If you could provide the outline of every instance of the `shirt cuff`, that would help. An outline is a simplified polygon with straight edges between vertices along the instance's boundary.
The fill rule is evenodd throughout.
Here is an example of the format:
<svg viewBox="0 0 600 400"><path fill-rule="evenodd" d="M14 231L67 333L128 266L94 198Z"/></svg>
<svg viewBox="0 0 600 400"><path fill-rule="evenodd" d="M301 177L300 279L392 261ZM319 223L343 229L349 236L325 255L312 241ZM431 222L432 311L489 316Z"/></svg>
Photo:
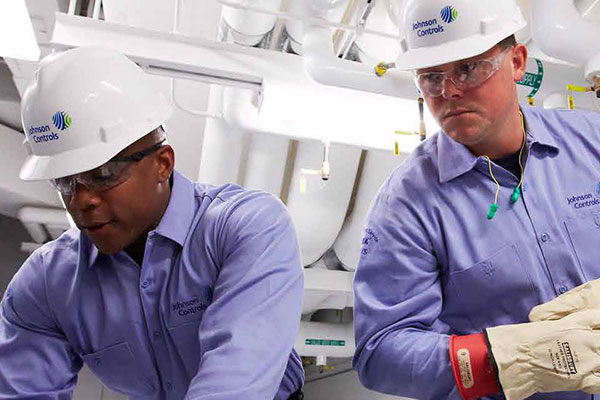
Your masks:
<svg viewBox="0 0 600 400"><path fill-rule="evenodd" d="M491 394L499 392L496 373L493 367L488 354L488 349L483 332L477 334L458 336L454 335L450 336L449 348L451 365L454 379L459 393L463 400L470 400L479 398Z"/></svg>

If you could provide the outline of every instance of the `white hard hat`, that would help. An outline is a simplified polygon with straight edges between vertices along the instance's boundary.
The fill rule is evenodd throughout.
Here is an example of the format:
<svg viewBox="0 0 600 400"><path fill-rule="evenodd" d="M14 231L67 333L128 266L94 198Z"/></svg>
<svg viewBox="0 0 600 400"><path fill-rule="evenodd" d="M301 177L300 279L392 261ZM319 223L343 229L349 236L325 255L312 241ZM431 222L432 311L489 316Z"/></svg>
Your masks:
<svg viewBox="0 0 600 400"><path fill-rule="evenodd" d="M405 70L431 67L475 56L483 53L498 43L526 26L526 22L514 0L454 0L450 3L446 0L406 0L402 24L404 37L401 41L401 53L396 62L396 67Z"/></svg>
<svg viewBox="0 0 600 400"><path fill-rule="evenodd" d="M21 169L20 177L25 180L53 179L91 170L103 164L129 145L163 124L171 113L170 105L156 86L156 82L138 66L121 53L100 47L81 47L61 53L50 55L41 61L33 81L23 95L21 111L22 121L26 136L24 143L28 156Z"/></svg>

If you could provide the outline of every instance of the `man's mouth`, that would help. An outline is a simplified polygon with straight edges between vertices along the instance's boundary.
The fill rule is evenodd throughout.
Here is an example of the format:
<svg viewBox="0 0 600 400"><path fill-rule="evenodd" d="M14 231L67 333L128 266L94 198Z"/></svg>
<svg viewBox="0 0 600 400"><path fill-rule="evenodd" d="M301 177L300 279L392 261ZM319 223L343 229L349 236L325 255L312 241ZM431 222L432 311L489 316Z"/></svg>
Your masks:
<svg viewBox="0 0 600 400"><path fill-rule="evenodd" d="M88 223L80 225L80 228L86 231L91 232L99 232L109 224L112 223L109 221L107 222L98 222Z"/></svg>
<svg viewBox="0 0 600 400"><path fill-rule="evenodd" d="M453 110L445 113L444 115L444 119L459 116L463 114L469 113L472 111L464 109L459 109L461 110Z"/></svg>

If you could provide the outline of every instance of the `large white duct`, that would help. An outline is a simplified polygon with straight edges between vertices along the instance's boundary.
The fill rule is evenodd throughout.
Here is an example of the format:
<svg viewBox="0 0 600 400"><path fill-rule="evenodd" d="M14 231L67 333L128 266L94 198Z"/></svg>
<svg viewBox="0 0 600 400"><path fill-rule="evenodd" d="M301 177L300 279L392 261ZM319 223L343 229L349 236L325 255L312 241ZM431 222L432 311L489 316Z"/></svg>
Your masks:
<svg viewBox="0 0 600 400"><path fill-rule="evenodd" d="M301 1L292 1L288 3L288 12L294 15L304 16L308 18L316 14L321 18L328 21L339 22L348 3L348 0L326 0L322 1L306 0ZM305 22L301 19L296 18L287 20L285 24L286 30L290 39L290 44L293 51L298 54L304 54L303 44L304 30ZM329 34L329 41L332 41L332 37L333 29L328 28Z"/></svg>
<svg viewBox="0 0 600 400"><path fill-rule="evenodd" d="M361 61L375 65L380 62L392 62L398 58L400 51L400 46L397 39L367 33L357 36L355 43L359 51ZM366 29L376 30L392 34L398 35L399 29L394 20L397 18L394 8L397 6L391 3L403 3L403 1L384 0L376 2L373 9L366 20Z"/></svg>
<svg viewBox="0 0 600 400"><path fill-rule="evenodd" d="M585 21L575 7L573 0L555 0L550 3L546 0L531 0L529 4L531 19L531 33L534 40L543 52L553 57L584 67L584 76L591 83L594 77L600 74L600 25Z"/></svg>
<svg viewBox="0 0 600 400"><path fill-rule="evenodd" d="M171 32L173 29L173 25L176 2L181 0L168 1L158 0L102 0L102 5L104 12L104 17L106 21L118 23L123 25L150 29L165 32Z"/></svg>
<svg viewBox="0 0 600 400"><path fill-rule="evenodd" d="M308 265L314 263L331 247L340 231L347 211L360 158L361 149L336 144L331 146L329 159L331 170L329 180L324 181L318 176L307 176L306 192L302 194L300 186L301 175L302 169L315 169L320 168L322 162L323 144L316 142L299 142L287 201L287 205L297 230L303 265Z"/></svg>
<svg viewBox="0 0 600 400"><path fill-rule="evenodd" d="M362 172L358 185L354 206L352 212L345 220L343 227L334 244L333 248L339 260L345 269L351 271L355 270L360 256L361 242L364 233L367 213L374 198L379 189L385 180L390 174L405 158L406 154L399 156L394 156L391 150L387 152L382 151L370 150L366 154Z"/></svg>
<svg viewBox="0 0 600 400"><path fill-rule="evenodd" d="M277 16L224 6L222 16L230 30L233 41L239 44L250 46L254 46L260 43L266 34L272 30L276 22ZM273 11L279 10L282 0L252 0L247 4Z"/></svg>
<svg viewBox="0 0 600 400"><path fill-rule="evenodd" d="M239 177L240 167L242 160L244 140L245 135L243 131L229 124L222 119L211 118L207 119L203 136L202 154L199 171L198 179L200 182L218 185L226 183L239 183ZM210 88L209 103L209 109L219 113L223 108L224 91L229 89L218 86L214 86Z"/></svg>
<svg viewBox="0 0 600 400"><path fill-rule="evenodd" d="M290 142L287 138L259 133L252 133L249 138L250 142L248 148L248 153L243 182L245 188L253 190L262 190L270 193L278 197L281 195L284 176Z"/></svg>
<svg viewBox="0 0 600 400"><path fill-rule="evenodd" d="M300 356L307 357L317 357L321 356L330 357L352 357L355 350L355 342L353 324L351 323L343 324L316 322L301 321L298 334L295 341L294 348Z"/></svg>

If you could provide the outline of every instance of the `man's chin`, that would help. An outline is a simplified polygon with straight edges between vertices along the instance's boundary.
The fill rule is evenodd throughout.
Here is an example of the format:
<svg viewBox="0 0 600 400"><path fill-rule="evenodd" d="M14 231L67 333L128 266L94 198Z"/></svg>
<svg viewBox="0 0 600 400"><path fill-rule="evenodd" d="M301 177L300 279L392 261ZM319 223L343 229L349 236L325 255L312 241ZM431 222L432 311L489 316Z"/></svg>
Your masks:
<svg viewBox="0 0 600 400"><path fill-rule="evenodd" d="M102 253L108 255L114 254L120 252L127 246L114 240L99 240L98 238L94 238L89 235L87 235L92 242L101 254Z"/></svg>

